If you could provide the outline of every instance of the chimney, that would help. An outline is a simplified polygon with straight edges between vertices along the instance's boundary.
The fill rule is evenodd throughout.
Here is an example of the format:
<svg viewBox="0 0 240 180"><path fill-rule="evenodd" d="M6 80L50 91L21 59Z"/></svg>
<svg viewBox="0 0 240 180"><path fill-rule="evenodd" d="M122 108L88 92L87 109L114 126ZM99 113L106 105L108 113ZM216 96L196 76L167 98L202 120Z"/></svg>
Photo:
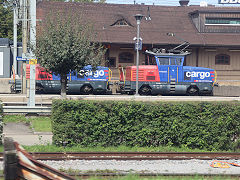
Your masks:
<svg viewBox="0 0 240 180"><path fill-rule="evenodd" d="M187 6L189 2L189 0L179 0L180 5L183 6Z"/></svg>

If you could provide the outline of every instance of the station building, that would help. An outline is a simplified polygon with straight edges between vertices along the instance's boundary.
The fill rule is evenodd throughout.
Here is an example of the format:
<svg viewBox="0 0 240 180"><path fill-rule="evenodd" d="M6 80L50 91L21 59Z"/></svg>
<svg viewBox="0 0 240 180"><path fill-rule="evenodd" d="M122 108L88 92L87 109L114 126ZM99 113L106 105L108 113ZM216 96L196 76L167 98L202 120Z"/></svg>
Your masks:
<svg viewBox="0 0 240 180"><path fill-rule="evenodd" d="M135 43L134 39L137 35L137 25L134 15L139 14L144 15L140 25L140 36L142 39L142 51L140 51L140 64L144 64L148 61L144 52L146 50L151 50L154 48L162 48L169 49L177 46L185 41L190 43L190 46L186 49L192 53L186 59L185 65L210 68L216 69L217 73L218 83L226 85L240 85L240 7L228 7L208 5L206 6L190 6L186 5L172 6L147 5L141 4L118 4L96 3L82 3L60 2L43 1L38 3L37 8L37 19L43 19L49 12L53 12L69 10L80 15L83 19L92 23L97 34L96 41L101 42L107 48L106 61L102 64L110 67L113 72L113 79L118 79L118 67L124 67L136 64L136 58ZM167 36L167 33L174 33L176 37Z"/></svg>

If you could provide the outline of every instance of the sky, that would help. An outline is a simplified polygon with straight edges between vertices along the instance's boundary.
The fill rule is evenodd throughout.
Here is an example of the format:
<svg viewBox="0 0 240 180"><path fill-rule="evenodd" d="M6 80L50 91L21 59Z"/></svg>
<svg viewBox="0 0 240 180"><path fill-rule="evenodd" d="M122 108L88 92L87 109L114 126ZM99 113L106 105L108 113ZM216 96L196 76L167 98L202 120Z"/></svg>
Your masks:
<svg viewBox="0 0 240 180"><path fill-rule="evenodd" d="M179 0L135 0L135 2L139 4L144 3L147 5L153 5L153 4L157 5L161 5L166 6L164 5L171 6L178 6L179 4ZM220 6L225 6L227 5L222 5L218 4L218 0L190 0L189 6L190 5L200 5L200 2L204 1L208 3L209 4ZM107 3L122 4L134 4L134 0L106 0ZM239 6L240 8L240 4L238 5L230 5L233 6Z"/></svg>

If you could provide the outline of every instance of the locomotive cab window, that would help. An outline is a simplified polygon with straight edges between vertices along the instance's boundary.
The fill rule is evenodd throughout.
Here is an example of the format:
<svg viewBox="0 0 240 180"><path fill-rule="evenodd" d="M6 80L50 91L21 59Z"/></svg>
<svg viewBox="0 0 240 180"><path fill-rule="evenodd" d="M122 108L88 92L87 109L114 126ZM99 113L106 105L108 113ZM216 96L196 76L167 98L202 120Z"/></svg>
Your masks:
<svg viewBox="0 0 240 180"><path fill-rule="evenodd" d="M169 65L169 58L158 58L160 66L161 65Z"/></svg>
<svg viewBox="0 0 240 180"><path fill-rule="evenodd" d="M230 56L225 54L219 54L215 56L215 64L218 65L230 65Z"/></svg>
<svg viewBox="0 0 240 180"><path fill-rule="evenodd" d="M182 59L180 58L176 58L176 65L177 65L181 66L182 64Z"/></svg>
<svg viewBox="0 0 240 180"><path fill-rule="evenodd" d="M182 59L180 58L169 58L165 57L167 58L158 58L160 66L161 65L181 65L182 63Z"/></svg>

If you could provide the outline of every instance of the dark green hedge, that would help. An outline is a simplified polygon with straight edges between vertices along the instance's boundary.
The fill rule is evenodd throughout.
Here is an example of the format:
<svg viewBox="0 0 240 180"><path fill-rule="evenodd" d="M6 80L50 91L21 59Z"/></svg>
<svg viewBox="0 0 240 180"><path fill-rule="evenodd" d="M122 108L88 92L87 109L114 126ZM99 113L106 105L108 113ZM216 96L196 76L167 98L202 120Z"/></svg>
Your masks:
<svg viewBox="0 0 240 180"><path fill-rule="evenodd" d="M164 145L173 146L195 148L211 150L232 150L239 148L240 126L240 103L212 103L208 102L200 103L181 103L159 102L136 102L94 101L64 101L58 100L53 103L52 115L53 123L53 143L59 145L66 144L71 145L94 146L117 146L121 145L132 146L160 146Z"/></svg>
<svg viewBox="0 0 240 180"><path fill-rule="evenodd" d="M2 140L3 130L3 110L2 103L0 100L0 146L2 144Z"/></svg>

